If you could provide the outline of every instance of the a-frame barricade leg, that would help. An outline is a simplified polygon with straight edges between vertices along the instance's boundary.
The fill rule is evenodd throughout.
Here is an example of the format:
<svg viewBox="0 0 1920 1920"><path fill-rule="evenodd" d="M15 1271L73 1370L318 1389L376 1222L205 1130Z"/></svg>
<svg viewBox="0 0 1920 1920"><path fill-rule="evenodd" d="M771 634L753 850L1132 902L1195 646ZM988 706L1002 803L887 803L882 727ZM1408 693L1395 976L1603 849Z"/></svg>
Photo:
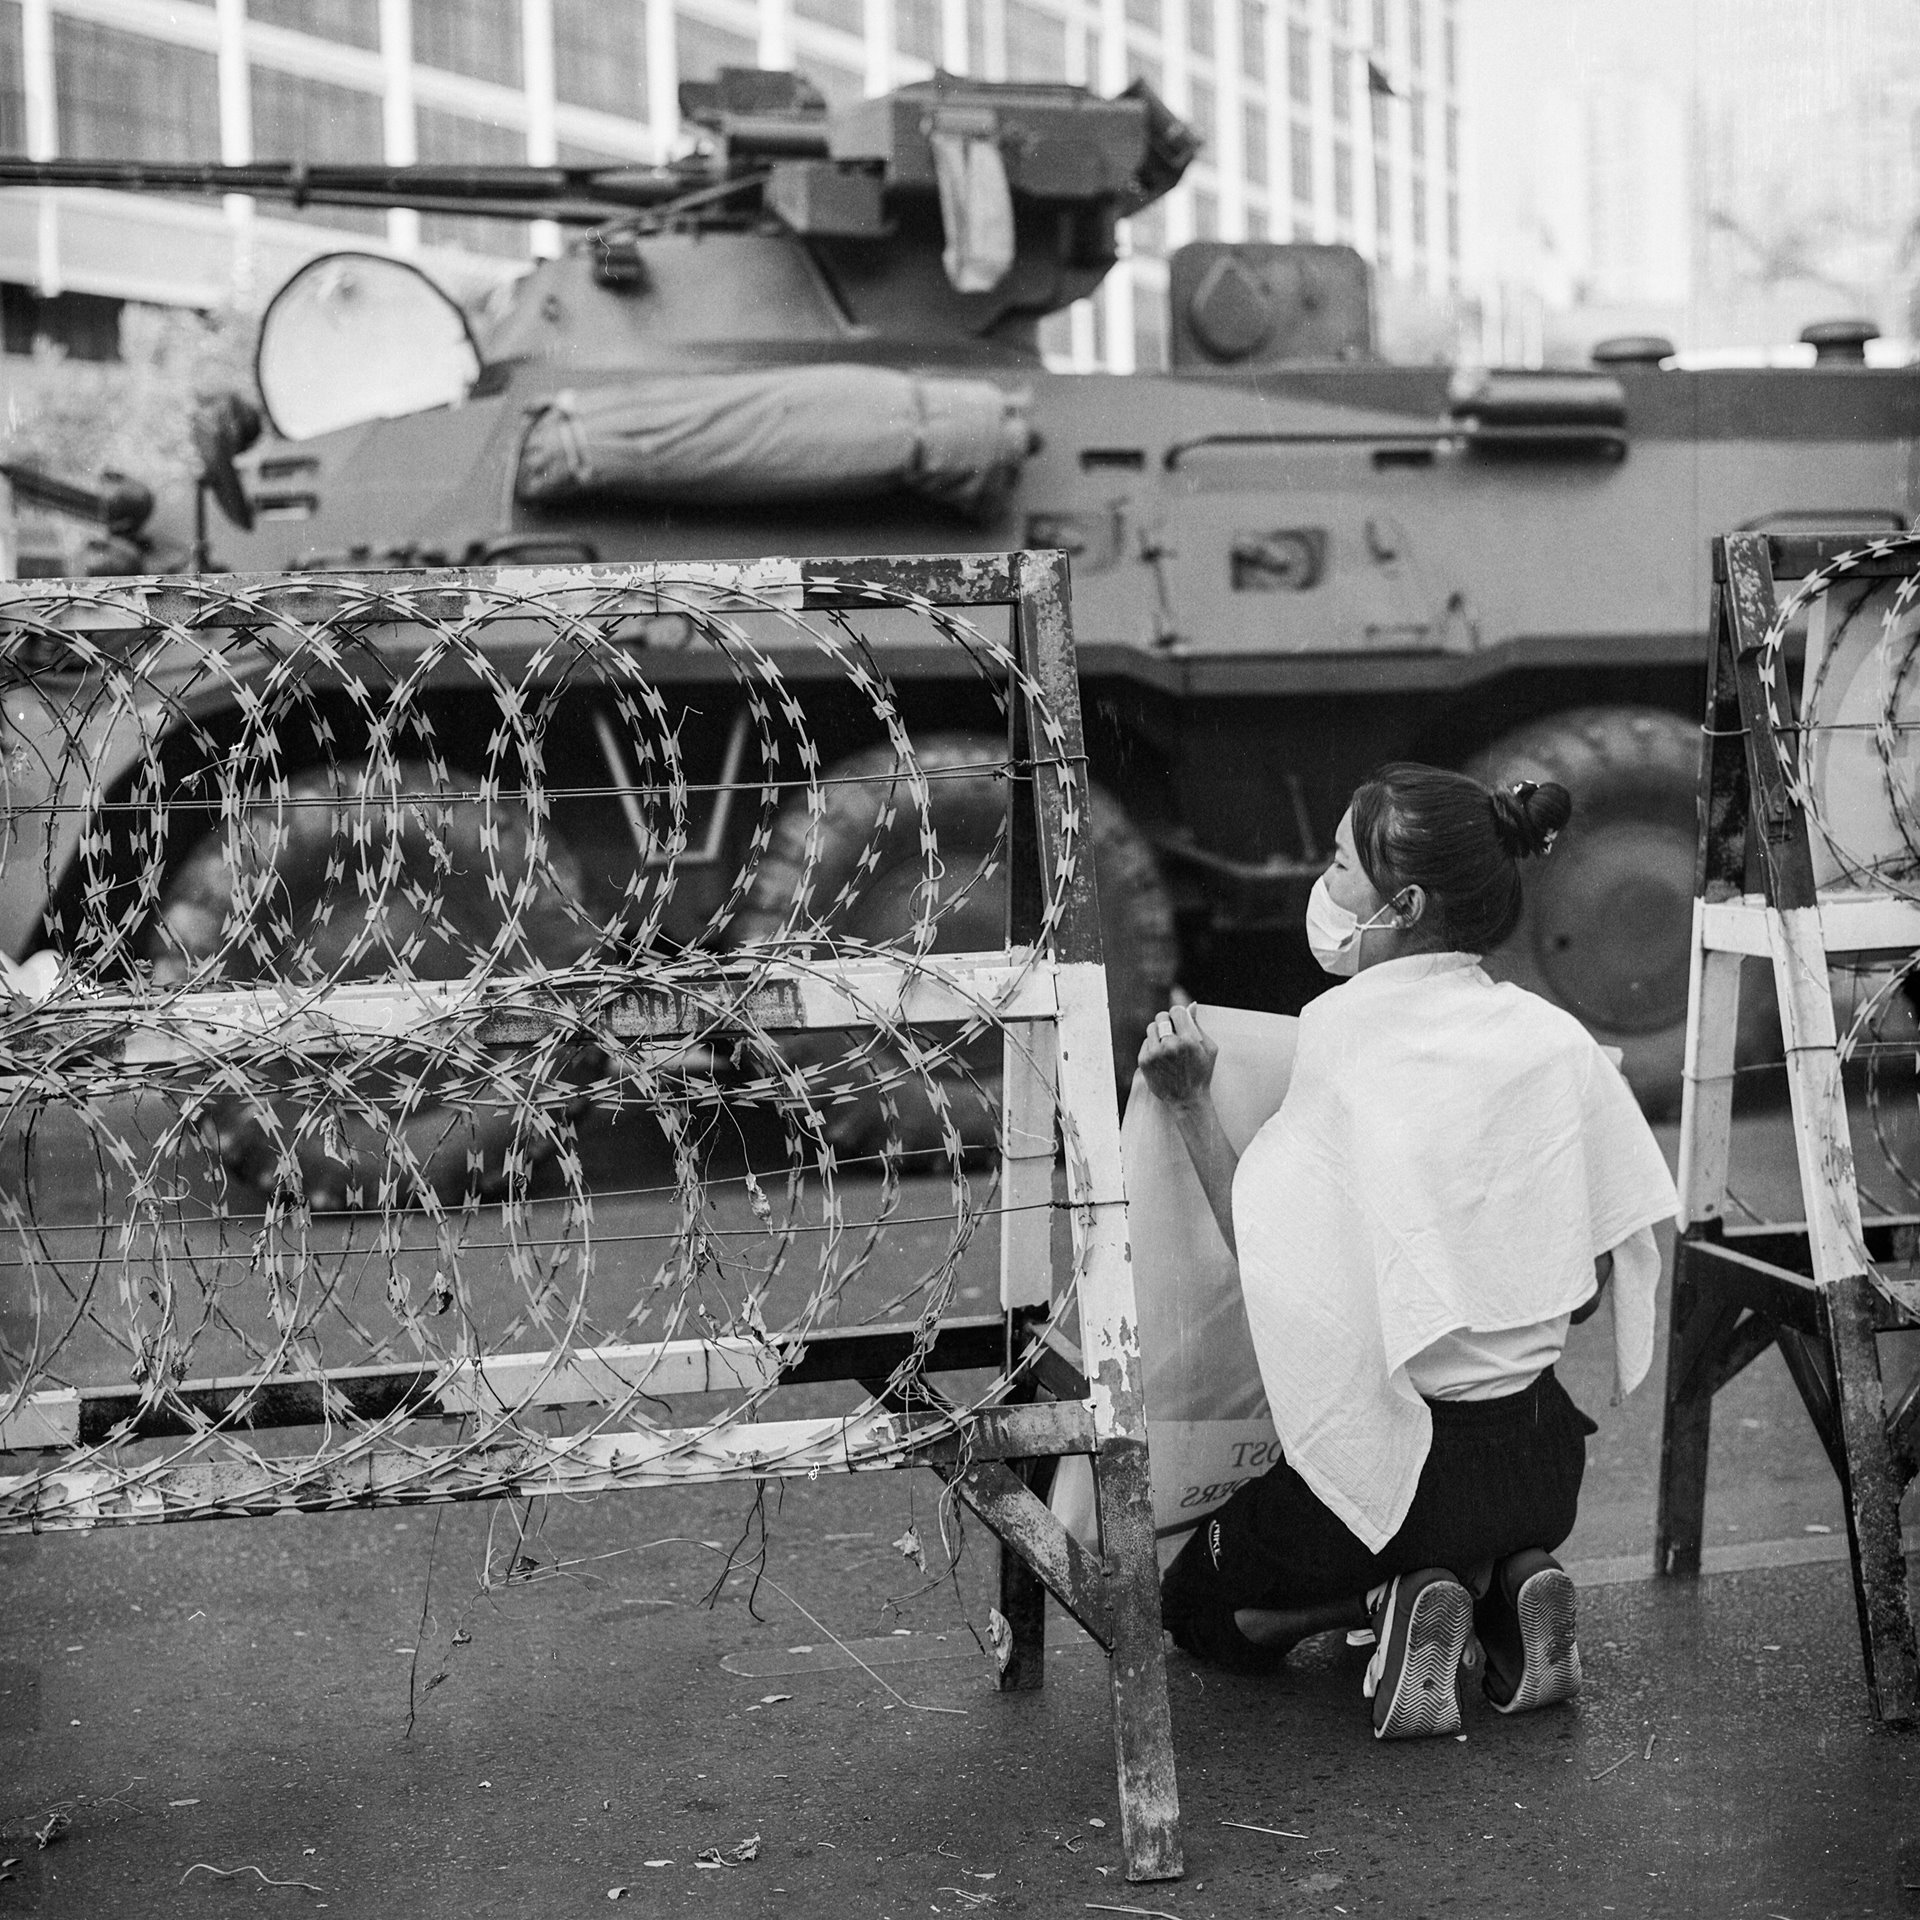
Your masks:
<svg viewBox="0 0 1920 1920"><path fill-rule="evenodd" d="M1899 1498L1911 1468L1887 1420L1875 1334L1913 1322L1906 1304L1877 1275L1860 1212L1822 918L1806 817L1779 752L1780 694L1763 671L1764 641L1776 615L1772 546L1765 535L1733 535L1717 543L1682 1135L1682 1234L1674 1278L1656 1554L1659 1573L1683 1578L1699 1574L1712 1396L1770 1344L1778 1344L1841 1482L1867 1678L1877 1714L1899 1725L1920 1716L1920 1665L1899 1524ZM1802 1222L1731 1230L1725 1221L1741 958L1769 960L1780 1013L1802 1198Z"/></svg>

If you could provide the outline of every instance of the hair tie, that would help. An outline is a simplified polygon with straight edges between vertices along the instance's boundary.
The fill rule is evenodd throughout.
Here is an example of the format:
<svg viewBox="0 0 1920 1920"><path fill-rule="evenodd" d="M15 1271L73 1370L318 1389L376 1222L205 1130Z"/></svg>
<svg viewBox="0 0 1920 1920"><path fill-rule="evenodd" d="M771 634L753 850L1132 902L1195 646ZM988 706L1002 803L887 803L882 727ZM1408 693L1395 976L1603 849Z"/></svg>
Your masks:
<svg viewBox="0 0 1920 1920"><path fill-rule="evenodd" d="M1539 791L1539 783L1523 779L1512 783L1506 791L1524 818L1528 801ZM1558 828L1540 832L1537 857L1544 858L1550 854L1559 835Z"/></svg>

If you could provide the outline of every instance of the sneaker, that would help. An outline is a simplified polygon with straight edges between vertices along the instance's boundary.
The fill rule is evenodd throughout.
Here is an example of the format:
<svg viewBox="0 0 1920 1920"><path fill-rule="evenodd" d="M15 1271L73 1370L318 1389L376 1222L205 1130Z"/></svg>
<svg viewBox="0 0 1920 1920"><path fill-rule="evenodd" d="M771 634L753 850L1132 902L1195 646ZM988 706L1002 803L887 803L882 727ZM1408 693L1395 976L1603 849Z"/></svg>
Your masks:
<svg viewBox="0 0 1920 1920"><path fill-rule="evenodd" d="M1530 1548L1497 1563L1487 1593L1475 1606L1475 1625L1487 1659L1482 1691L1496 1710L1510 1715L1575 1697L1583 1684L1576 1634L1576 1595L1572 1579L1549 1553Z"/></svg>
<svg viewBox="0 0 1920 1920"><path fill-rule="evenodd" d="M1406 1738L1457 1733L1461 1724L1458 1693L1459 1669L1471 1626L1473 1605L1467 1590L1444 1569L1429 1569L1393 1578L1381 1593L1372 1615L1378 1644L1367 1669L1362 1692L1372 1700L1375 1738Z"/></svg>

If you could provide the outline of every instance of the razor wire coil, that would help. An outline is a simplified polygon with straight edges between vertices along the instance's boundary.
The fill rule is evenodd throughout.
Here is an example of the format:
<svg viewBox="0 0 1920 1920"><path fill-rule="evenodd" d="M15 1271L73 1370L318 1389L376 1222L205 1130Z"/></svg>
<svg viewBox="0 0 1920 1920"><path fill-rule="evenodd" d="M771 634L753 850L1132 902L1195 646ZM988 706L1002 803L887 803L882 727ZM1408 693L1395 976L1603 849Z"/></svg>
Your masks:
<svg viewBox="0 0 1920 1920"><path fill-rule="evenodd" d="M0 1455L0 1529L57 1511L65 1477L105 1469L135 1496L185 1461L243 1468L257 1505L329 1484L344 1504L510 1492L516 1443L666 1430L671 1394L653 1390L676 1342L735 1356L677 1445L686 1453L755 1422L784 1361L880 1282L915 1330L895 1386L960 1429L1007 1381L949 1408L917 1380L972 1245L1000 1209L955 1119L958 1091L993 1105L974 1060L1056 938L1085 842L1087 779L1046 689L975 611L896 586L810 574L821 608L739 570L599 567L533 588L500 576L35 583L0 600L6 726L0 774L0 913L16 942L37 920L60 959L55 991L0 1006L0 1422L51 1390L122 1381L138 1391L127 1417L48 1460ZM959 914L1006 880L1005 830L971 873L943 858L932 795L947 769L923 768L870 624L877 616L951 652L1002 714L1021 704L1032 747L991 770L1048 784L1058 825L1032 942L971 982L958 1015L928 1027L898 1011L916 982L957 990L937 951ZM808 691L824 684L892 754L880 806L842 879L819 882L831 772ZM752 771L731 782L694 777L684 742L692 717L639 641L665 616L745 723ZM610 898L587 887L554 809L582 799L626 808L635 857ZM890 984L825 1048L800 1045L778 1008L868 962ZM684 906L696 795L740 804L737 861L690 919ZM801 822L802 874L778 927L742 943L732 933L782 820ZM405 1368L461 1394L458 1439L418 1442L419 1388L375 1408L344 1376ZM876 939L844 925L901 834L913 845L908 924ZM947 1206L911 1208L897 1114L914 1101L935 1116ZM617 1124L654 1137L661 1180L594 1180L582 1128ZM883 1149L853 1169L832 1143L834 1109L873 1099L890 1121ZM597 782L566 761L582 701L612 729L627 762ZM296 1382L321 1395L318 1425L272 1427L262 1410ZM369 1027L339 1014L384 994L412 1016ZM490 1405L488 1362L507 1354L528 1362ZM587 1371L598 1397L555 1401L555 1383ZM904 1227L930 1224L899 1274Z"/></svg>

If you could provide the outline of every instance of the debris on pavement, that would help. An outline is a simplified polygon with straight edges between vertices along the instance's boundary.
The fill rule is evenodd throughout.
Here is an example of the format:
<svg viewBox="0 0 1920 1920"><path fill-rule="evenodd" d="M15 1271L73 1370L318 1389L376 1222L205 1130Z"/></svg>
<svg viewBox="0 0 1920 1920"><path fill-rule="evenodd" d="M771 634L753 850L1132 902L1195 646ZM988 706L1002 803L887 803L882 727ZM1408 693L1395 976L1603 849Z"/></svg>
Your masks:
<svg viewBox="0 0 1920 1920"><path fill-rule="evenodd" d="M275 1879L266 1875L257 1865L246 1863L232 1869L223 1869L204 1862L194 1862L181 1877L182 1883L196 1871L206 1871L219 1877L233 1877L250 1872L255 1874L264 1885L278 1887L297 1887L317 1893L324 1892L321 1888L305 1881Z"/></svg>
<svg viewBox="0 0 1920 1920"><path fill-rule="evenodd" d="M761 1837L757 1832L723 1855L718 1847L709 1847L701 1850L695 1861L696 1868L708 1870L732 1868L749 1863L758 1857Z"/></svg>
<svg viewBox="0 0 1920 1920"><path fill-rule="evenodd" d="M71 1816L63 1811L55 1811L49 1815L43 1825L33 1832L37 1848L43 1850L64 1838L72 1826Z"/></svg>

